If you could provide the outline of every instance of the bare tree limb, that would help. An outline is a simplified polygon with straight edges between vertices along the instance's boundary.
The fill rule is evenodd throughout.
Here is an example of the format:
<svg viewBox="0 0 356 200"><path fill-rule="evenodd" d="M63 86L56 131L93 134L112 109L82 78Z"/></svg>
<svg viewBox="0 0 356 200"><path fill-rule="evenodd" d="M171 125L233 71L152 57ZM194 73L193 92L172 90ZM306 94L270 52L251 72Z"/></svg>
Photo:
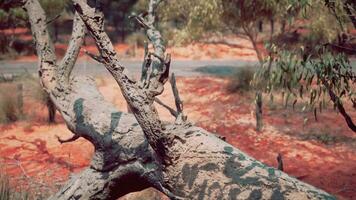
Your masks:
<svg viewBox="0 0 356 200"><path fill-rule="evenodd" d="M284 171L283 159L282 154L278 153L277 159L278 165L277 169L281 171Z"/></svg>
<svg viewBox="0 0 356 200"><path fill-rule="evenodd" d="M144 47L144 62L142 63L141 76L141 88L143 88L146 84L147 79L148 75L148 71L151 65L152 60L151 59L150 55L149 54L148 44L145 40Z"/></svg>
<svg viewBox="0 0 356 200"><path fill-rule="evenodd" d="M167 109L170 113L170 114L176 118L178 117L178 112L176 111L172 108L162 102L161 100L156 97L155 99L155 103L156 102L160 105Z"/></svg>
<svg viewBox="0 0 356 200"><path fill-rule="evenodd" d="M103 13L95 8L91 7L83 0L72 0L75 8L80 15L97 44L99 51L107 69L113 76L119 85L123 95L130 107L138 122L142 128L149 142L155 151L157 151L160 156L164 157L166 150L164 147L163 143L169 143L169 137L162 137L163 134L161 121L160 121L156 110L153 104L155 96L163 91L163 87L162 83L158 84L153 83L152 80L156 80L160 79L156 75L158 64L161 69L161 62L157 59L153 59L152 64L152 72L150 76L150 82L148 89L138 87L135 80L129 75L127 69L120 64L117 54L108 36L104 30L104 24ZM149 29L147 33L150 39L154 42L155 54L163 58L165 48L161 36L157 30L153 30ZM149 23L153 24L154 20L153 12L152 11L147 16L151 16ZM151 9L156 5L157 0L151 0ZM147 99L144 101L140 101L143 99Z"/></svg>
<svg viewBox="0 0 356 200"><path fill-rule="evenodd" d="M71 37L70 42L64 57L63 58L60 64L60 75L64 77L66 82L68 82L76 61L80 51L80 49L83 43L86 32L86 28L85 25L81 19L77 12L76 12L74 17L73 24L73 31Z"/></svg>
<svg viewBox="0 0 356 200"><path fill-rule="evenodd" d="M47 19L46 21L45 13L38 1L34 0L28 0L24 2L23 8L28 12L29 19L31 26L32 33L36 43L36 49L38 53L39 59L39 67L40 65L39 74L42 83L47 90L54 89L57 80L56 73L56 56L54 50L54 45L49 35L46 25Z"/></svg>
<svg viewBox="0 0 356 200"><path fill-rule="evenodd" d="M101 56L97 55L91 53L86 50L84 50L84 53L88 56L94 60L99 63L105 64L105 62Z"/></svg>
<svg viewBox="0 0 356 200"><path fill-rule="evenodd" d="M152 44L154 48L154 52L149 52L148 54L153 56L153 60L149 63L151 68L151 73L146 76L146 80L144 85L148 90L151 96L156 96L162 93L164 88L163 86L168 78L167 74L169 73L169 64L167 68L164 57L165 51L165 47L164 42L161 35L159 31L155 26L156 18L156 10L158 6L161 1L159 0L150 0L149 5L148 11L137 16L133 16L136 20L140 26L146 30L146 34L149 40ZM148 65L146 61L144 61L144 65Z"/></svg>
<svg viewBox="0 0 356 200"><path fill-rule="evenodd" d="M176 108L178 113L182 113L183 111L183 103L180 98L179 95L178 89L176 85L176 81L174 73L173 72L170 80L170 82L173 93L175 101Z"/></svg>
<svg viewBox="0 0 356 200"><path fill-rule="evenodd" d="M80 136L75 134L73 136L67 139L62 139L58 136L56 135L58 142L60 142L62 144L71 142L75 141L80 138Z"/></svg>
<svg viewBox="0 0 356 200"><path fill-rule="evenodd" d="M175 103L178 115L175 122L177 124L183 124L187 121L187 117L183 112L183 103L180 98L178 90L176 83L176 81L174 73L173 72L170 81L171 86L175 101Z"/></svg>
<svg viewBox="0 0 356 200"><path fill-rule="evenodd" d="M58 19L61 15L62 14L58 14L58 15L51 19L46 22L46 25L53 23L54 21Z"/></svg>
<svg viewBox="0 0 356 200"><path fill-rule="evenodd" d="M341 102L341 99L334 93L329 84L325 79L322 79L322 82L324 86L325 86L328 91L330 98L341 114L344 118L349 128L354 132L356 132L356 126L353 121L349 114L346 111L344 107Z"/></svg>

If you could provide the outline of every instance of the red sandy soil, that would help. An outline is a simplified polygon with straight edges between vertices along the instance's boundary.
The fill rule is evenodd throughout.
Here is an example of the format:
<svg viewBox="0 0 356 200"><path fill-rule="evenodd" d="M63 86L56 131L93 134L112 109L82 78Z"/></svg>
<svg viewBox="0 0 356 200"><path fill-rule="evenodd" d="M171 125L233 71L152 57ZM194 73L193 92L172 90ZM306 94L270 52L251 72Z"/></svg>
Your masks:
<svg viewBox="0 0 356 200"><path fill-rule="evenodd" d="M318 116L318 123L311 120L303 127L303 120L305 116L312 118L314 114L293 112L291 108L284 109L280 108L272 110L265 106L264 117L265 126L263 131L259 133L254 130L253 103L253 95L249 94L242 95L237 93L230 94L225 90L229 80L210 77L202 77L198 78L178 78L178 85L184 104L185 112L190 120L210 131L226 137L228 142L259 160L271 166L277 166L276 157L279 152L283 155L284 166L285 172L315 186L323 189L335 195L341 199L356 199L356 135L348 129L342 117L331 110L326 110ZM65 138L72 136L63 123L52 125L46 125L43 120L36 123L29 123L21 122L10 125L0 126L0 160L3 169L11 178L13 185L38 185L44 183L50 186L49 193L56 191L56 186L61 184L67 179L69 174L78 172L89 164L93 149L92 145L83 139L67 144L59 145L55 135ZM98 87L108 101L114 103L121 111L126 111L127 107L114 80L107 78L97 78ZM315 140L304 140L299 136L312 133L327 133L333 136L345 138L338 143L327 145ZM160 99L173 107L174 103L171 92L168 86ZM167 111L157 105L161 118L168 121L174 120ZM40 110L44 116L46 110L36 108L27 104L28 110ZM133 199L142 193L128 195L123 199ZM356 112L350 108L352 119L356 119ZM155 191L145 192L151 194Z"/></svg>
<svg viewBox="0 0 356 200"><path fill-rule="evenodd" d="M226 44L215 44L195 43L187 45L180 47L170 47L167 49L167 53L171 53L172 57L176 60L195 60L218 59L236 59L243 60L252 61L256 60L256 56L255 52L252 48L248 40L244 39L241 39L242 46L237 47L233 47ZM114 46L116 50L121 58L137 60L138 59L143 59L144 51L142 47L137 48L135 55L131 55L134 49L131 45L125 44L115 44ZM83 47L80 53L79 59L89 59L84 54L84 49L88 51L93 53L97 53L96 45L88 45ZM57 44L55 45L57 56L61 57L64 55L68 45L62 44ZM24 55L16 58L17 61L37 61L37 55Z"/></svg>
<svg viewBox="0 0 356 200"><path fill-rule="evenodd" d="M252 46L248 39L242 37L230 36L226 36L229 40L234 42L238 45L231 45L215 43L214 44L200 43L196 42L188 45L170 47L167 49L167 53L171 53L173 59L186 60L195 60L218 59L227 59L252 60L256 60L256 54L252 47ZM123 44L122 43L113 45L118 53L120 58L133 59L135 60L143 58L144 52L142 47L135 49L133 45ZM28 29L24 28L16 28L14 29L10 29L0 30L0 33L14 36L24 41L29 41L33 39ZM86 37L86 45L82 49L93 53L97 53L97 49L94 42L91 37ZM63 57L68 45L65 43L57 43L55 46L57 57ZM37 61L37 56L33 54L29 55L23 55L16 58L19 61ZM61 40L67 41L71 38L67 35L63 36L60 36ZM83 50L80 54L80 59L89 59L84 54ZM263 49L263 44L261 43L259 48Z"/></svg>

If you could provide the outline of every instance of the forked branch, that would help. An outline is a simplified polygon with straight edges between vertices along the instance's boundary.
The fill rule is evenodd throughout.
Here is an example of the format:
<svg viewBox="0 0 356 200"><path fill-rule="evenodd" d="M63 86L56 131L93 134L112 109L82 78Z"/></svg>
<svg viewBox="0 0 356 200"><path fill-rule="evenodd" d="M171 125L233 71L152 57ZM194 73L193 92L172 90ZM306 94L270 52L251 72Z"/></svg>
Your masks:
<svg viewBox="0 0 356 200"><path fill-rule="evenodd" d="M104 30L104 25L103 14L101 10L88 5L85 0L72 0L75 8L85 23L88 30L95 40L103 62L105 66L112 75L119 85L123 95L144 132L149 142L153 148L159 155L164 156L165 149L163 148L165 141L161 139L170 137L162 137L162 134L166 134L162 130L162 125L154 105L154 97L163 91L163 82L167 80L167 78L161 78L163 74L167 75L166 69L169 69L170 58L168 63L162 63L161 59L156 58L158 57L163 58L165 49L162 38L158 30L153 27L154 21L154 11L158 2L155 0L151 0L149 11L146 17L148 19L147 22L150 26L147 32L148 37L153 44L154 48L154 55L149 53L147 49L143 69L143 74L147 74L148 87L142 87L129 75L128 71L120 62L116 52L110 39Z"/></svg>
<svg viewBox="0 0 356 200"><path fill-rule="evenodd" d="M85 25L81 19L77 12L76 12L74 17L73 24L73 29L69 45L68 46L67 50L60 64L59 71L59 76L63 76L64 77L66 82L68 82L72 71L73 71L74 66L80 51L82 45L84 41L84 38L86 33L86 29Z"/></svg>

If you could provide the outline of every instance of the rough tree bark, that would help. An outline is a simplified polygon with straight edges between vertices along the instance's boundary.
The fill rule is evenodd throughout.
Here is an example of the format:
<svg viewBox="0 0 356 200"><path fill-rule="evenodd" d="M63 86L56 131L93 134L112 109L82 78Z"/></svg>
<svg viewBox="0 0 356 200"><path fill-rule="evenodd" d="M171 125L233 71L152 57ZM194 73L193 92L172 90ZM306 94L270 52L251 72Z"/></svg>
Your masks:
<svg viewBox="0 0 356 200"><path fill-rule="evenodd" d="M89 167L73 177L54 195L49 199L115 199L128 193L149 187L153 187L164 193L172 199L334 199L334 197L323 191L300 181L280 171L265 165L223 141L211 133L188 122L183 112L183 108L173 77L171 82L177 109L169 109L176 118L174 123L161 122L153 103L158 100L162 106L165 104L156 97L162 93L169 74L170 56L165 54L165 46L159 31L155 27L155 13L160 0L150 0L147 12L134 17L145 30L149 40L154 46L154 52L146 51L142 69L142 78L138 81L132 78L120 61L109 38L104 30L104 20L99 1L72 0L76 11L72 36L67 52L61 62L57 61L52 42L47 31L45 14L37 0L22 0L23 6L28 14L39 60L39 75L43 86L74 136L66 140L58 138L61 143L70 142L82 136L94 145L95 151ZM117 82L133 114L122 113L106 101L98 91L92 78L86 77L70 76L87 29L96 42L100 55L89 55L104 65Z"/></svg>

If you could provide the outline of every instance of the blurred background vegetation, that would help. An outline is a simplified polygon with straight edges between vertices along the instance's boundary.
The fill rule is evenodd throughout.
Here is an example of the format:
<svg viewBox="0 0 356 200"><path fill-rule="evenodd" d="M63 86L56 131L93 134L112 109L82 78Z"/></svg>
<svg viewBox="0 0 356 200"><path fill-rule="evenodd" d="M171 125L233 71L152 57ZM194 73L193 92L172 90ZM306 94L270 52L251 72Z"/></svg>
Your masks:
<svg viewBox="0 0 356 200"><path fill-rule="evenodd" d="M356 58L356 2L351 0L166 0L160 3L158 13L159 28L168 46L182 46L193 43L218 43L233 46L239 46L230 39L232 37L242 37L248 39L257 56L258 65L238 68L209 66L196 69L200 72L221 76L229 76L230 82L227 87L228 92L245 94L256 92L256 104L262 103L262 94L270 100L269 104L271 111L275 95L281 95L279 104L285 108L289 105L302 111L314 113L314 119L328 104L333 105L336 111L340 112L351 129L356 132L355 125L347 118L349 109L356 109L356 97L355 88L356 78L355 71L350 62L350 58ZM54 122L55 110L47 95L42 89L37 78L27 73L15 76L3 75L0 70L0 123L6 124L22 120L33 122L40 121ZM115 43L125 43L132 47L129 55L135 56L137 48L142 47L147 39L142 29L129 17L146 11L148 0L101 0L101 7L105 15L107 33ZM0 59L10 60L19 56L35 54L26 14L22 9L9 6L9 0L0 0ZM70 37L72 25L73 9L69 0L39 0L47 14L51 37L57 45L67 44ZM29 199L28 194L12 192L7 177L0 174L0 199ZM335 143L339 139L327 134L306 134L305 139L319 140L326 144ZM40 116L24 106L28 102L33 102L42 109L47 109L48 116ZM85 43L93 42L88 37Z"/></svg>
<svg viewBox="0 0 356 200"><path fill-rule="evenodd" d="M355 50L354 38L350 37L350 31L354 30L355 16L355 3L351 0L303 0L299 1L291 0L256 0L252 1L236 0L171 0L161 2L159 13L160 28L169 45L177 45L195 41L224 40L225 35L243 35L251 41L260 61L264 58L259 47L259 43L271 42L288 47L298 45L311 46L327 43L342 43ZM106 17L106 29L113 41L143 45L144 36L135 22L130 19L131 15L144 12L147 0L102 0L102 7ZM7 0L3 0L0 9L0 49L2 57L12 58L17 55L34 54L30 40L17 38L15 28L28 28L27 16L21 8L12 8L6 5ZM47 14L52 37L55 42L67 44L71 30L71 21L73 14L73 9L68 0L40 0Z"/></svg>

